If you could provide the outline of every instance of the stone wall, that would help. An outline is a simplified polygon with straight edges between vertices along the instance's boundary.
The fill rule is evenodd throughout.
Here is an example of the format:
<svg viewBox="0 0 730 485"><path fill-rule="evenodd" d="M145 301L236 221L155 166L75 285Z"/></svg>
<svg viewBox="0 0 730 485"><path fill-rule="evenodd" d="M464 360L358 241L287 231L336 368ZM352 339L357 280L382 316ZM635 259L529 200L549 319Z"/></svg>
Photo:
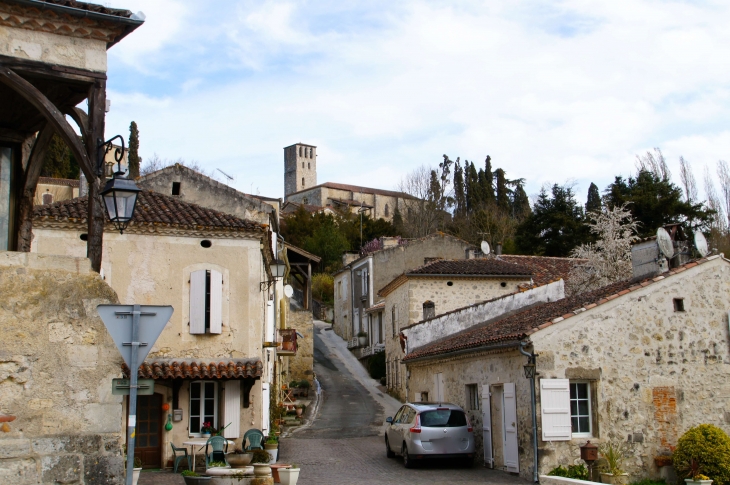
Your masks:
<svg viewBox="0 0 730 485"><path fill-rule="evenodd" d="M285 196L317 185L316 160L316 147L297 144L284 148L285 166ZM300 148L303 154L300 157ZM302 177L305 181L302 185ZM309 202L311 205L315 202Z"/></svg>
<svg viewBox="0 0 730 485"><path fill-rule="evenodd" d="M352 313L352 297L350 285L351 275L349 268L347 268L334 275L334 287L335 291L334 310L333 329L337 335L346 340L352 338L351 325Z"/></svg>
<svg viewBox="0 0 730 485"><path fill-rule="evenodd" d="M289 361L289 381L307 379L312 385L314 380L313 363L314 337L313 317L311 312L307 311L289 311L287 317L287 327L296 329L298 333L304 336L304 338L297 336L297 352L295 356L288 357Z"/></svg>
<svg viewBox="0 0 730 485"><path fill-rule="evenodd" d="M121 376L121 358L96 311L97 304L118 303L116 293L91 269L89 259L8 252L0 252L0 353L0 414L15 416L15 420L0 430L0 483L17 485L66 483L95 484L123 484L123 420L121 396L111 396L111 379Z"/></svg>

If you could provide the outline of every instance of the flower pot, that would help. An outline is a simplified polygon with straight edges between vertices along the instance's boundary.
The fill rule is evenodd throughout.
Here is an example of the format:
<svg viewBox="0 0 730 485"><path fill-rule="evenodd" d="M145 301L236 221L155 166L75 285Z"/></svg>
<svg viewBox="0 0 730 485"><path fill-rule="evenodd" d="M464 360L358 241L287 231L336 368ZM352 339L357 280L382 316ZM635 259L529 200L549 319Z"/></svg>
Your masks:
<svg viewBox="0 0 730 485"><path fill-rule="evenodd" d="M270 462L271 464L276 463L278 455L278 444L264 444L264 448L271 456L272 457Z"/></svg>
<svg viewBox="0 0 730 485"><path fill-rule="evenodd" d="M301 408L297 408L295 409L297 417L301 417L303 413L303 409Z"/></svg>
<svg viewBox="0 0 730 485"><path fill-rule="evenodd" d="M213 477L205 476L200 476L196 477L192 476L183 476L186 485L207 485Z"/></svg>
<svg viewBox="0 0 730 485"><path fill-rule="evenodd" d="M204 438L209 438L211 437L211 433L201 433L201 437Z"/></svg>
<svg viewBox="0 0 730 485"><path fill-rule="evenodd" d="M255 463L253 464L254 470L254 475L258 477L270 476L271 474L271 468L268 463Z"/></svg>
<svg viewBox="0 0 730 485"><path fill-rule="evenodd" d="M358 343L360 347L363 347L367 345L368 343L368 338L366 337L358 337Z"/></svg>
<svg viewBox="0 0 730 485"><path fill-rule="evenodd" d="M627 485L629 476L627 473L616 475L609 473L601 473L601 482L605 484L618 485Z"/></svg>
<svg viewBox="0 0 730 485"><path fill-rule="evenodd" d="M227 462L231 465L232 468L241 468L249 465L253 457L252 453L245 453L241 454L231 453L226 455Z"/></svg>
<svg viewBox="0 0 730 485"><path fill-rule="evenodd" d="M281 485L296 485L299 476L300 468L283 468L278 470Z"/></svg>
<svg viewBox="0 0 730 485"><path fill-rule="evenodd" d="M137 485L142 468L133 468L132 485Z"/></svg>
<svg viewBox="0 0 730 485"><path fill-rule="evenodd" d="M708 485L712 484L713 480L695 480L691 478L685 478L685 483L689 485Z"/></svg>

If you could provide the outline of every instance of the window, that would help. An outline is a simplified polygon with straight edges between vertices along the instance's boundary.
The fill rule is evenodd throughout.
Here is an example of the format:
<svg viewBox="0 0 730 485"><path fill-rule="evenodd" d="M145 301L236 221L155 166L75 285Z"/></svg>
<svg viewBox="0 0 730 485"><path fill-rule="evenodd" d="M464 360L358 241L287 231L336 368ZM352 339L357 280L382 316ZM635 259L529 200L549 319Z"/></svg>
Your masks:
<svg viewBox="0 0 730 485"><path fill-rule="evenodd" d="M337 295L338 299L342 299L342 281L339 281L337 287Z"/></svg>
<svg viewBox="0 0 730 485"><path fill-rule="evenodd" d="M363 269L361 273L361 296L365 296L368 294L369 284L368 271L367 269Z"/></svg>
<svg viewBox="0 0 730 485"><path fill-rule="evenodd" d="M190 385L189 430L189 435L200 435L203 423L210 422L212 426L217 428L217 383L209 381L192 381Z"/></svg>
<svg viewBox="0 0 730 485"><path fill-rule="evenodd" d="M422 402L428 402L429 398L429 393L427 392L421 392L420 394L420 398Z"/></svg>
<svg viewBox="0 0 730 485"><path fill-rule="evenodd" d="M396 319L397 317L396 306L394 305L391 310L391 314L392 332L392 336L395 337L397 332L396 327Z"/></svg>
<svg viewBox="0 0 730 485"><path fill-rule="evenodd" d="M301 180L302 187L305 187L305 179L306 178L302 177L302 182Z"/></svg>
<svg viewBox="0 0 730 485"><path fill-rule="evenodd" d="M302 157L303 155L303 147L300 146L299 149L299 157Z"/></svg>
<svg viewBox="0 0 730 485"><path fill-rule="evenodd" d="M44 205L48 205L52 203L53 203L53 194L47 192L42 195L42 204Z"/></svg>
<svg viewBox="0 0 730 485"><path fill-rule="evenodd" d="M311 170L311 163L307 163L307 168Z"/></svg>
<svg viewBox="0 0 730 485"><path fill-rule="evenodd" d="M389 217L390 213L389 212L389 205L385 203L384 212L385 217Z"/></svg>
<svg viewBox="0 0 730 485"><path fill-rule="evenodd" d="M570 382L570 403L571 425L573 436L591 436L591 413L590 390L590 384L587 382Z"/></svg>
<svg viewBox="0 0 730 485"><path fill-rule="evenodd" d="M179 196L180 194L181 183L179 182L173 182L172 185L172 195L175 196Z"/></svg>
<svg viewBox="0 0 730 485"><path fill-rule="evenodd" d="M467 409L468 410L476 411L479 410L478 384L466 384Z"/></svg>
<svg viewBox="0 0 730 485"><path fill-rule="evenodd" d="M382 312L378 312L378 334L377 343L383 343L383 316Z"/></svg>
<svg viewBox="0 0 730 485"><path fill-rule="evenodd" d="M423 315L423 320L425 320L433 318L436 316L435 309L435 303L432 301L428 300L423 303L422 307Z"/></svg>
<svg viewBox="0 0 730 485"><path fill-rule="evenodd" d="M673 299L674 311L677 312L683 312L685 311L684 304L684 299L682 298L675 298Z"/></svg>
<svg viewBox="0 0 730 485"><path fill-rule="evenodd" d="M14 152L10 147L0 146L0 251L11 250L14 245L12 242L14 210L13 203L13 190L10 188L15 184Z"/></svg>
<svg viewBox="0 0 730 485"><path fill-rule="evenodd" d="M222 333L222 273L215 270L200 270L191 273L190 280L190 334L203 334L207 333L218 334Z"/></svg>
<svg viewBox="0 0 730 485"><path fill-rule="evenodd" d="M313 158L313 149L311 148L309 148L309 158Z"/></svg>
<svg viewBox="0 0 730 485"><path fill-rule="evenodd" d="M302 163L302 169L306 168L305 167L305 162L304 161L300 162Z"/></svg>

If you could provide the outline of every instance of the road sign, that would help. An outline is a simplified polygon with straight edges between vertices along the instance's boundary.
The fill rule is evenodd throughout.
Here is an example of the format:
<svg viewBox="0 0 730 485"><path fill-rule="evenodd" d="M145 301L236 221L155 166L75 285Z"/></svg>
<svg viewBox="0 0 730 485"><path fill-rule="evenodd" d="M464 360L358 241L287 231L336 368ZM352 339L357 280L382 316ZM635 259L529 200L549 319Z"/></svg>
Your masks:
<svg viewBox="0 0 730 485"><path fill-rule="evenodd" d="M119 350L126 364L131 369L133 310L135 305L98 305L97 309L101 318ZM137 367L143 362L146 357L172 315L173 311L172 306L162 306L140 305L138 342L139 348L137 355Z"/></svg>
<svg viewBox="0 0 730 485"><path fill-rule="evenodd" d="M131 379L120 379L116 378L112 380L112 395L130 395ZM137 385L138 395L154 395L154 379L138 379Z"/></svg>

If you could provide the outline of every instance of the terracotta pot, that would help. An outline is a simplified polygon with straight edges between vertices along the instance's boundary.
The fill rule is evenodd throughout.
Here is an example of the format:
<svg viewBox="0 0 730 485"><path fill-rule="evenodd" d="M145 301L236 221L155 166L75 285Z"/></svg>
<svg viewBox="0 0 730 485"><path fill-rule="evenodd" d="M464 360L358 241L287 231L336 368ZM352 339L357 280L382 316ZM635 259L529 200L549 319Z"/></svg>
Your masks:
<svg viewBox="0 0 730 485"><path fill-rule="evenodd" d="M267 462L267 464L255 463L253 464L254 470L254 475L258 477L270 476L271 474L271 468Z"/></svg>

